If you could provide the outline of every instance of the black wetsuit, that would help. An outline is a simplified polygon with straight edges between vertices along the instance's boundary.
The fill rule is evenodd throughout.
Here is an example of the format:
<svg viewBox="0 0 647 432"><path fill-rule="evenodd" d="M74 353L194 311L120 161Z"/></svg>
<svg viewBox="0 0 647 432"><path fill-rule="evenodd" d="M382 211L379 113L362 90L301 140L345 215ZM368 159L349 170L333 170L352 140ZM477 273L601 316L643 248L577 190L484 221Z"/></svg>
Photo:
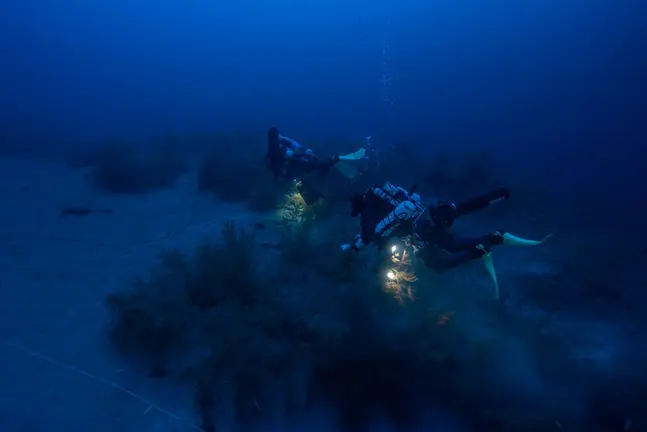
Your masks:
<svg viewBox="0 0 647 432"><path fill-rule="evenodd" d="M497 231L473 238L456 238L449 230L455 219L462 216L487 207L494 202L509 198L509 191L505 188L499 188L488 193L458 204L440 202L428 210L428 215L410 220L402 220L395 230L385 237L376 234L376 226L395 209L396 205L368 191L363 194L356 194L351 198L352 217L361 216L360 225L361 229L359 237L363 245L375 243L379 251L392 237L401 238L409 236L415 239L418 247L417 256L430 268L440 273L488 253L492 247L503 244L505 231Z"/></svg>
<svg viewBox="0 0 647 432"><path fill-rule="evenodd" d="M303 154L296 154L287 160L284 167L284 176L291 178L299 178L305 174L315 172L328 173L334 165L339 160L334 157L327 160L321 160L315 156Z"/></svg>
<svg viewBox="0 0 647 432"><path fill-rule="evenodd" d="M494 202L508 198L510 194L509 190L505 188L500 188L483 195L458 204L448 203L440 203L429 211L431 218L421 221L416 228L416 232L427 245L418 251L417 256L424 262L426 266L440 273L474 259L479 258L490 251L492 247L503 244L505 232L500 230L480 236L471 238L462 238L456 237L448 231L455 219L459 217L490 206Z"/></svg>
<svg viewBox="0 0 647 432"><path fill-rule="evenodd" d="M440 226L434 226L430 220L423 221L432 225L431 227L419 229L418 232L427 244L417 252L417 257L421 259L425 264L428 267L439 273L446 271L471 260L482 257L485 253L489 252L492 247L503 244L503 231L498 231L477 237L465 238L458 238L451 234L448 229Z"/></svg>

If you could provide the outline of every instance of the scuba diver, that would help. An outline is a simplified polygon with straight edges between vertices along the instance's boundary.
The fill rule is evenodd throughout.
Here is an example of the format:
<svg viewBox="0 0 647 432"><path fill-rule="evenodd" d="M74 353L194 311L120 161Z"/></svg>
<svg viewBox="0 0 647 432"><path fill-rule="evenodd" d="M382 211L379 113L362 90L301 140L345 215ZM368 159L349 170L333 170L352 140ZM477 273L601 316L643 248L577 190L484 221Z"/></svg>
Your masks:
<svg viewBox="0 0 647 432"><path fill-rule="evenodd" d="M294 179L311 172L320 172L327 173L340 159L338 154L327 160L321 160L309 149L303 150L303 147L297 142L280 134L279 130L275 127L268 128L267 145L267 153L265 159L267 167L277 179L283 177Z"/></svg>
<svg viewBox="0 0 647 432"><path fill-rule="evenodd" d="M320 160L311 149L304 150L298 142L280 134L279 130L275 127L270 127L268 131L267 152L265 159L266 165L276 179L286 179L294 180L296 188L307 205L317 202L324 195L309 181L304 181L303 177L307 174L315 172L326 174L334 167L343 176L352 181L362 173L360 166L366 158L366 150L362 148L353 153L345 155L335 155L327 160Z"/></svg>
<svg viewBox="0 0 647 432"><path fill-rule="evenodd" d="M476 238L458 238L448 231L457 218L488 207L496 202L509 198L511 192L506 188L499 188L480 196L457 204L440 201L427 207L422 204L419 195L387 182L382 186L376 186L368 189L362 194L354 194L351 200L351 217L360 217L361 232L356 235L352 243L342 245L342 251L359 251L374 242L380 252L392 238L401 238L429 268L440 273L477 258L482 258L485 266L495 285L495 299L499 298L498 283L491 256L491 248L498 245L533 246L543 243L550 235L540 241L523 239L501 230L492 232Z"/></svg>

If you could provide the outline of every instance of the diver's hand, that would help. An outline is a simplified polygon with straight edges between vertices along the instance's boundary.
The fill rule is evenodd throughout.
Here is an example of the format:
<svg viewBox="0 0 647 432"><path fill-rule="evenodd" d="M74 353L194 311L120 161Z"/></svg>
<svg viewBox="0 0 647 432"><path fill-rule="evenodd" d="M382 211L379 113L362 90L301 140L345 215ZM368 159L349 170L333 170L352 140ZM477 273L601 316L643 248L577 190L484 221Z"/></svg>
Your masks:
<svg viewBox="0 0 647 432"><path fill-rule="evenodd" d="M347 252L352 250L352 246L349 244L342 244L340 248L342 252Z"/></svg>

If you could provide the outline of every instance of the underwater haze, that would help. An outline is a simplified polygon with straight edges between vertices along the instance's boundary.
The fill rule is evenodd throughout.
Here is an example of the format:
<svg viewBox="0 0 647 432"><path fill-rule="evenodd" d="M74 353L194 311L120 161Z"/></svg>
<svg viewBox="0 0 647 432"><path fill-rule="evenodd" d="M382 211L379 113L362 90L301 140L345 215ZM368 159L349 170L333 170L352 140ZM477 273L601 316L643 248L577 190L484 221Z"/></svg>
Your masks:
<svg viewBox="0 0 647 432"><path fill-rule="evenodd" d="M636 0L435 0L242 0L231 2L196 0L3 0L0 5L0 382L0 431L148 430L371 431L634 431L647 430L647 320L647 253L643 222L647 212L647 2ZM372 273L375 251L364 251L350 264L336 260L340 244L352 240L358 221L348 217L347 196L384 181L418 187L423 199L463 200L504 184L512 191L509 202L456 223L465 233L507 228L537 238L556 233L545 245L522 252L494 251L503 296L493 301L489 276L472 263L438 275L425 268L417 269L406 300L384 288L386 270ZM266 166L267 129L272 126L324 157L353 152L373 139L375 154L352 182L340 176L321 187L324 205L302 206L291 182L274 181ZM219 249L224 241L234 259ZM207 292L196 297L186 287Z"/></svg>
<svg viewBox="0 0 647 432"><path fill-rule="evenodd" d="M577 140L611 139L600 132L631 125L643 100L642 78L645 66L644 3L637 1L508 1L494 5L465 0L453 2L356 2L242 1L226 5L200 1L66 2L7 1L2 7L2 125L12 131L90 138L158 132L265 125L269 118L278 125L288 121L303 130L375 133L384 124L383 99L388 97L394 104L387 134L423 140L429 146L449 140L467 143L487 139L513 147L547 147L559 136ZM627 131L628 142L637 138Z"/></svg>

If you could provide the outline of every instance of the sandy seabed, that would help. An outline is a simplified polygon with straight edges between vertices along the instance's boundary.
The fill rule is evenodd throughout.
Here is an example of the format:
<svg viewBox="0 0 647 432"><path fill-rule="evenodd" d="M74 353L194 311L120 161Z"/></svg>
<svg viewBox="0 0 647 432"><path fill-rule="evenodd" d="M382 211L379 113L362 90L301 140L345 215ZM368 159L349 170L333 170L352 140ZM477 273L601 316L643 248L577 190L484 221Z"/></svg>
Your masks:
<svg viewBox="0 0 647 432"><path fill-rule="evenodd" d="M258 222L260 217L236 205L215 203L212 197L197 195L194 175L183 176L174 188L144 195L110 196L99 193L92 188L85 170L71 170L63 162L22 158L1 158L0 163L0 288L2 311L0 318L0 384L0 431L75 430L109 431L122 430L155 430L172 431L195 430L192 394L138 374L110 352L105 331L109 316L102 302L107 294L122 289L131 277L146 271L161 251L170 248L190 249L207 236L218 236L223 223L233 219L242 227ZM73 206L92 208L92 213L82 216L61 216L61 210Z"/></svg>
<svg viewBox="0 0 647 432"><path fill-rule="evenodd" d="M174 248L189 251L205 237L218 237L224 222L232 219L242 228L258 223L271 224L273 216L252 213L240 205L218 203L210 196L197 194L195 172L181 177L173 188L142 195L123 196L105 195L93 189L86 170L73 170L60 161L15 158L0 158L0 351L0 431L182 431L197 430L192 390L170 386L167 381L149 378L110 351L106 331L109 316L103 302L106 295L123 289L132 277L144 273L162 250ZM584 243L603 242L589 234L574 233L561 235L545 247L520 253L514 250L497 249L496 264L510 304L517 303L522 293L515 280L522 275L536 274L548 277ZM592 339L578 347L581 357L594 358L600 367L608 368L617 340L612 323L575 320L553 313L557 332ZM473 265L444 276L446 281L470 288L466 299L491 298L491 285L480 265ZM62 215L62 210L73 206L86 207L94 211L82 216ZM514 306L516 313L525 313L520 306ZM470 279L469 283L459 284L459 280ZM569 244L569 250L559 248Z"/></svg>

